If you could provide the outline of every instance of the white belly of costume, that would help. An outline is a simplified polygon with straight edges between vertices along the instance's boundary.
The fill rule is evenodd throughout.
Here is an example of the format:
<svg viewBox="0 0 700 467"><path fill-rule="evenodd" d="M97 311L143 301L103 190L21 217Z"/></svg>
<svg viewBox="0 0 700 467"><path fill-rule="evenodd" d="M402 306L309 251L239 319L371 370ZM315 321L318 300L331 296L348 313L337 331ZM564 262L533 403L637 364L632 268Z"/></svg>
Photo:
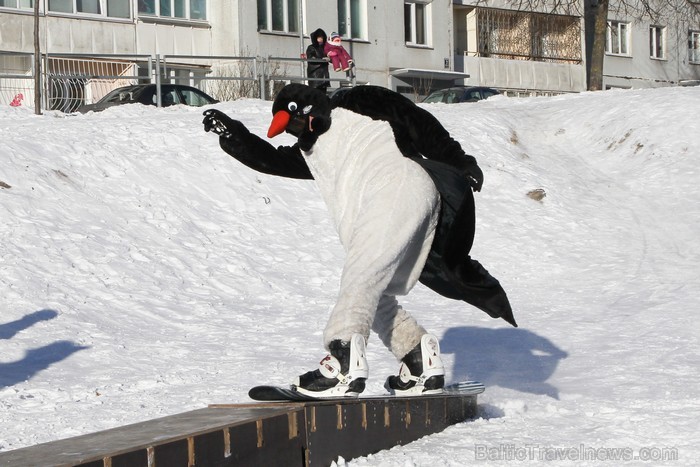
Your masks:
<svg viewBox="0 0 700 467"><path fill-rule="evenodd" d="M341 302L344 294L360 293L392 295L404 295L415 285L422 270L432 243L439 213L439 195L430 177L419 165L402 155L397 147L391 127L387 122L374 120L341 108L333 109L331 127L304 156L332 216L347 255L341 286Z"/></svg>

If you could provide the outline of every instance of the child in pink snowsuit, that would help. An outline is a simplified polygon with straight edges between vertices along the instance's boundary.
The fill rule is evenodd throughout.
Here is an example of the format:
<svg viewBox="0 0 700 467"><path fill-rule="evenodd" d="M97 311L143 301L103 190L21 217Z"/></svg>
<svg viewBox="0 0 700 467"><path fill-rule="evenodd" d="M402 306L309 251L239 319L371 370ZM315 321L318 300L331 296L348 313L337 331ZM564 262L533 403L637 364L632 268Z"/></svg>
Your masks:
<svg viewBox="0 0 700 467"><path fill-rule="evenodd" d="M341 38L339 34L335 32L333 32L324 47L324 52L331 60L335 72L344 71L349 71L353 63L353 59L341 44Z"/></svg>

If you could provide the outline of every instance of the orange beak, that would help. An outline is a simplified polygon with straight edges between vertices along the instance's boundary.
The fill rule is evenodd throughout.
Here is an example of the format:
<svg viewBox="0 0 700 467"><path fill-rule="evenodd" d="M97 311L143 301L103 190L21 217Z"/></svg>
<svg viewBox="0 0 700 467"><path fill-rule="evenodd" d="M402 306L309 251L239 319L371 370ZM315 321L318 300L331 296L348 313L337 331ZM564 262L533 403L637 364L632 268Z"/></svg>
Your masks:
<svg viewBox="0 0 700 467"><path fill-rule="evenodd" d="M285 130L289 122L291 117L289 113L283 110L280 110L274 114L273 118L267 133L267 137L271 138L280 134Z"/></svg>

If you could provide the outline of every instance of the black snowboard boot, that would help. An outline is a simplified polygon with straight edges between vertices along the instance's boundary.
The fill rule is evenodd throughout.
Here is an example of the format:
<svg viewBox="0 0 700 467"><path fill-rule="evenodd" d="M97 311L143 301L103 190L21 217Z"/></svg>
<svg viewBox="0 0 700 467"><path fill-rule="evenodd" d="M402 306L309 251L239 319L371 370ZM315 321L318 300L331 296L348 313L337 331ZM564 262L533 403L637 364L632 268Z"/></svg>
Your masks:
<svg viewBox="0 0 700 467"><path fill-rule="evenodd" d="M441 359L438 339L430 334L425 334L418 345L402 358L398 376L390 376L385 383L385 387L391 394L409 396L429 394L438 394L443 392L444 382L444 366Z"/></svg>
<svg viewBox="0 0 700 467"><path fill-rule="evenodd" d="M321 361L318 369L306 373L296 378L292 389L304 394L316 397L357 397L365 388L365 382L368 376L368 365L365 354L365 338L359 334L354 334L350 342L345 342L338 340L332 341L329 345L330 354Z"/></svg>

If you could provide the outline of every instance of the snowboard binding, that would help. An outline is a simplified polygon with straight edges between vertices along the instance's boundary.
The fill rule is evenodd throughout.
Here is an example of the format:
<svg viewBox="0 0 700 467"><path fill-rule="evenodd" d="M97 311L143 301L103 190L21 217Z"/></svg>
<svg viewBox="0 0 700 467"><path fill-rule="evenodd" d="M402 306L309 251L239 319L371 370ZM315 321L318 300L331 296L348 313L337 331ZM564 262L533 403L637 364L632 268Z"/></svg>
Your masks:
<svg viewBox="0 0 700 467"><path fill-rule="evenodd" d="M385 383L385 387L392 395L405 396L411 396L433 394L439 394L443 392L445 370L441 359L438 339L434 335L425 334L418 345L402 358L398 376L390 376Z"/></svg>
<svg viewBox="0 0 700 467"><path fill-rule="evenodd" d="M359 334L354 334L349 342L344 342L340 340L334 340L329 345L330 354L321 360L318 369L306 373L297 377L291 389L302 394L318 398L351 397L358 397L365 388L365 382L368 377L369 369L365 353L365 338Z"/></svg>

